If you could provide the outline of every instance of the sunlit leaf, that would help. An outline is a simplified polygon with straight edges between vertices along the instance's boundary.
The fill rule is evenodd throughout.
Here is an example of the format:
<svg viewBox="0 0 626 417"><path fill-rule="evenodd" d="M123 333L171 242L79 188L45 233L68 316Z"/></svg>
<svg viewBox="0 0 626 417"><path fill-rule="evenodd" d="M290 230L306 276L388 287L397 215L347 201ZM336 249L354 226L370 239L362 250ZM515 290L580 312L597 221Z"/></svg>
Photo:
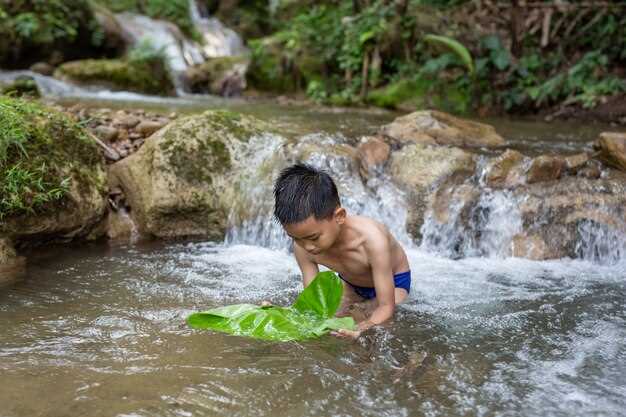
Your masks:
<svg viewBox="0 0 626 417"><path fill-rule="evenodd" d="M444 36L430 34L424 36L423 40L429 43L441 45L447 48L459 57L470 73L470 74L474 74L474 69L473 60L471 55L468 49L459 42L452 38Z"/></svg>
<svg viewBox="0 0 626 417"><path fill-rule="evenodd" d="M262 307L250 304L242 304L226 306L192 314L186 320L191 327L198 329L206 329L267 340L285 341L309 339L321 336L332 330L343 329L355 329L355 323L351 317L339 318L334 317L341 301L343 286L340 280L334 272L327 271L319 273L298 297L295 303L289 308L274 306Z"/></svg>

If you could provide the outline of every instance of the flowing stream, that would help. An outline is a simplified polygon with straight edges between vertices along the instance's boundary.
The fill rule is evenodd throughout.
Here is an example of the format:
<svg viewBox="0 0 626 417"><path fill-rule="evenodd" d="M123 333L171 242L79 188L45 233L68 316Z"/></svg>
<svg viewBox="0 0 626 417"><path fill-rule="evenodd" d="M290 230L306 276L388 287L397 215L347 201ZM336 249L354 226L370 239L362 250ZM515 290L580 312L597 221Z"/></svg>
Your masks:
<svg viewBox="0 0 626 417"><path fill-rule="evenodd" d="M391 115L352 113L334 114L311 108L271 111L265 106L240 108L267 119L290 134L263 139L263 146L251 140L245 204L259 215L247 224L231 214L232 227L224 243L140 243L125 245L96 244L40 250L30 255L27 277L0 289L0 416L293 416L495 416L611 416L626 415L626 260L623 252L597 257L583 247L620 247L626 239L622 236L581 230L581 259L538 262L504 256L498 251L517 227L513 198L503 192L484 192L479 203L492 214L479 226L493 235L479 246L468 246L460 260L446 251L446 242L413 244L403 231L406 209L402 193L380 172L365 182L340 153L329 156L315 150L317 145L337 147L354 142ZM271 179L280 168L304 153L308 162L329 170L337 180L344 204L353 212L373 216L388 224L406 247L414 279L410 297L391 322L372 331L356 342L329 337L298 343L272 343L188 329L183 319L191 312L226 304L271 300L277 304L290 304L301 289L299 272L285 236L271 218ZM573 151L585 146L585 135L567 134L573 141L524 139L523 129L510 141L537 150L565 147ZM463 232L453 228L436 232L441 236ZM433 234L435 225L427 221L422 231Z"/></svg>

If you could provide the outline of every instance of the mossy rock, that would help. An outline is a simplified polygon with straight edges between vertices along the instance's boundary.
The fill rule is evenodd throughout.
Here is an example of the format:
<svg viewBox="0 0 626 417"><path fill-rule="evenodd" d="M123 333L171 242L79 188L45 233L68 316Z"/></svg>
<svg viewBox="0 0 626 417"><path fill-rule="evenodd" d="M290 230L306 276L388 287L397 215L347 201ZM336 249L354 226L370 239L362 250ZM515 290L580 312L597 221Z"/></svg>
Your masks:
<svg viewBox="0 0 626 417"><path fill-rule="evenodd" d="M118 186L124 191L134 221L142 235L163 238L195 237L221 240L225 233L227 216L234 199L235 187L231 174L246 162L239 160L249 139L270 130L264 122L250 117L227 111L208 111L202 114L177 119L151 137L139 151L127 158L112 165L110 171L111 186Z"/></svg>
<svg viewBox="0 0 626 417"><path fill-rule="evenodd" d="M106 206L105 198L107 190L104 161L96 145L84 130L74 121L65 115L35 102L14 98L0 97L0 235L7 235L18 244L33 239L70 239L74 237L87 235L93 226L103 217Z"/></svg>
<svg viewBox="0 0 626 417"><path fill-rule="evenodd" d="M220 95L233 95L227 93L231 92L238 93L245 89L246 85L245 75L249 62L249 58L244 56L231 56L225 57L211 58L201 64L190 67L186 72L186 76L189 86L194 93L208 93Z"/></svg>
<svg viewBox="0 0 626 417"><path fill-rule="evenodd" d="M4 85L0 84L0 94L7 95L15 97L27 97L36 98L40 97L40 93L36 81L32 77L26 76L19 76L14 81Z"/></svg>
<svg viewBox="0 0 626 417"><path fill-rule="evenodd" d="M113 90L120 90L151 94L166 95L172 93L173 87L162 64L148 61L136 61L124 59L89 59L64 63L56 70L54 76L59 79L83 85L88 84L104 86Z"/></svg>

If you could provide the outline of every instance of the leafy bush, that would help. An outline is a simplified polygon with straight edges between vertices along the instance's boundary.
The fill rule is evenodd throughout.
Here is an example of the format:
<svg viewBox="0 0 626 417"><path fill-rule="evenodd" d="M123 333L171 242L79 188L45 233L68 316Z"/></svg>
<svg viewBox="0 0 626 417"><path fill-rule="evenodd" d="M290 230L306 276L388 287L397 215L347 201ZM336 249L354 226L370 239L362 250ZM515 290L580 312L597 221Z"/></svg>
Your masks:
<svg viewBox="0 0 626 417"><path fill-rule="evenodd" d="M48 55L56 48L64 49L70 55L79 55L83 49L98 49L103 38L101 29L95 19L87 0L50 0L46 1L34 0L0 0L0 61L13 65L16 61L24 58L31 61L34 56ZM74 44L73 48L67 47Z"/></svg>
<svg viewBox="0 0 626 417"><path fill-rule="evenodd" d="M155 18L170 21L174 23L184 32L190 35L193 34L193 25L190 19L190 13L188 0L95 0L99 3L105 6L114 12L132 12L146 15Z"/></svg>

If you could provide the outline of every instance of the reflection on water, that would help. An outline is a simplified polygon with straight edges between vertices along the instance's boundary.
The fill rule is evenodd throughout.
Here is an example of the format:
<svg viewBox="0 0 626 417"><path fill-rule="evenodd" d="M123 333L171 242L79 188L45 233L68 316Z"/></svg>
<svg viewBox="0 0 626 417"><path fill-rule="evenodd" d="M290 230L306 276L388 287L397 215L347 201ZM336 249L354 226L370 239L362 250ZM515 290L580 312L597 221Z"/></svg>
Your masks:
<svg viewBox="0 0 626 417"><path fill-rule="evenodd" d="M31 260L27 278L0 290L0 414L4 417L41 415L52 416L241 416L352 415L356 416L553 415L625 415L626 393L626 265L604 267L580 261L531 262L519 259L468 259L453 261L415 250L408 252L415 279L411 298L399 311L394 322L375 330L356 343L329 337L307 342L272 343L189 329L183 320L190 312L218 305L269 299L279 304L290 304L300 289L297 265L288 253L251 246L221 246L205 243L163 246L93 247L51 250Z"/></svg>

